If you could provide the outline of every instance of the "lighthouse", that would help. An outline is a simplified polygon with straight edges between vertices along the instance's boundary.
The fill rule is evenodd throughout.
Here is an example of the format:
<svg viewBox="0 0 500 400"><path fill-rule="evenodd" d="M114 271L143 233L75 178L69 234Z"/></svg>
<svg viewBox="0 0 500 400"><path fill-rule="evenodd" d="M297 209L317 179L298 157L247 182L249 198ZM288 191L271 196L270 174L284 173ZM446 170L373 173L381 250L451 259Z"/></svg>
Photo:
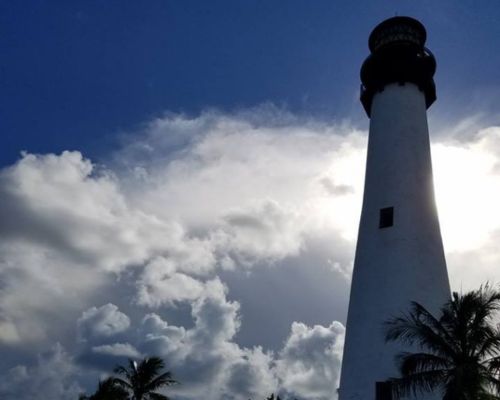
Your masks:
<svg viewBox="0 0 500 400"><path fill-rule="evenodd" d="M339 400L386 400L392 397L386 380L399 376L394 356L405 349L401 344L385 343L383 322L408 310L411 301L417 301L432 312L438 312L441 306L451 297L437 211L435 204L428 128L426 112L437 98L433 77L436 69L435 57L425 46L426 30L419 21L408 17L395 17L384 21L374 28L369 38L370 54L361 67L361 102L370 120L364 194L351 287L339 393Z"/></svg>

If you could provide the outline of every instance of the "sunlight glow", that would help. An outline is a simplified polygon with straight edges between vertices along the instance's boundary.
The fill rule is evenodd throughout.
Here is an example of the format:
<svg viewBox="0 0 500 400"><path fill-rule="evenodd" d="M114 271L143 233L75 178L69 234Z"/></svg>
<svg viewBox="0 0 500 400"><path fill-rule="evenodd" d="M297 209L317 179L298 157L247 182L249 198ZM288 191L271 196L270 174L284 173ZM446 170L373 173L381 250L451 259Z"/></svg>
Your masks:
<svg viewBox="0 0 500 400"><path fill-rule="evenodd" d="M363 186L366 157L366 152L364 148L354 147L335 155L333 164L326 169L324 177L336 186L330 190L334 193L330 193L323 187L316 185L316 190L312 196L311 207L317 220L334 227L338 230L342 238L348 241L355 242L358 232L358 227L362 204Z"/></svg>
<svg viewBox="0 0 500 400"><path fill-rule="evenodd" d="M465 251L477 248L484 244L492 232L500 227L500 176L495 169L498 159L479 142L467 145L452 145L436 144L432 149L436 198L445 250L449 252L456 251Z"/></svg>
<svg viewBox="0 0 500 400"><path fill-rule="evenodd" d="M479 139L471 142L435 143L432 148L435 194L445 252L466 252L486 245L492 234L500 228L500 158L496 151L500 142L500 129L493 131L485 131ZM362 202L364 171L367 154L358 147L341 154L336 154L335 161L325 172L325 176L337 186L346 188L345 193L327 194L323 189L313 192L311 198L311 209L315 209L315 217L336 228L347 241L356 241Z"/></svg>

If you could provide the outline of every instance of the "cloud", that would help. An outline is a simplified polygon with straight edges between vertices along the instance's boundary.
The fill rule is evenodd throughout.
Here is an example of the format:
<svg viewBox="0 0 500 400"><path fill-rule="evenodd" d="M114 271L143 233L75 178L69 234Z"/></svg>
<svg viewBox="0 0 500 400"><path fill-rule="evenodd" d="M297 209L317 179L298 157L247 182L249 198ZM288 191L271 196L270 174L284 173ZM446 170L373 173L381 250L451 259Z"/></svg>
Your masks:
<svg viewBox="0 0 500 400"><path fill-rule="evenodd" d="M76 152L64 152L60 155L37 155L25 154L21 160L0 172L0 235L2 239L0 246L0 275L2 282L2 292L0 296L0 311L5 321L2 328L2 341L17 342L16 334L23 341L31 341L42 346L54 337L61 325L73 323L75 314L81 311L82 306L89 306L108 286L113 284L114 277L133 267L165 254L181 269L188 270L210 268L214 264L212 252L202 240L188 238L183 227L172 219L162 219L129 205L120 188L119 182L111 171L94 165Z"/></svg>
<svg viewBox="0 0 500 400"><path fill-rule="evenodd" d="M222 218L224 222L224 228L216 232L218 244L224 247L227 253L234 255L235 262L241 265L251 265L260 260L266 260L270 262L298 254L303 246L303 235L305 231L302 225L304 221L291 210L287 210L275 201L269 200L262 200L243 208L229 210Z"/></svg>
<svg viewBox="0 0 500 400"><path fill-rule="evenodd" d="M59 321L76 312L110 281L109 272L119 273L129 266L146 261L150 256L182 241L182 230L174 223L163 222L138 210L133 210L128 207L115 179L110 172L96 170L92 164L77 152L63 152L60 156L52 155L37 156L25 154L21 160L0 172L0 235L2 239L0 246L0 274L3 286L0 298L0 310L23 340L42 342L54 335L53 329L58 325L50 322Z"/></svg>
<svg viewBox="0 0 500 400"><path fill-rule="evenodd" d="M361 202L366 140L366 134L350 126L298 118L285 112L270 108L231 114L207 112L193 118L168 113L124 140L122 147L97 165L78 152L41 155L26 154L16 163L0 171L0 340L5 356L1 373L12 378L1 386L3 393L11 393L40 371L40 362L54 363L62 370L60 384L39 393L59 400L80 386L93 387L95 377L129 357L161 355L182 384L170 391L183 400L198 398L217 399L262 398L272 391L296 398L327 399L334 394L338 377L347 296ZM465 136L463 126L459 138L442 136L432 149L442 228L453 287L478 285L486 278L498 282L497 242L500 230L497 208L500 198L499 128L493 126ZM39 358L35 356L58 341L65 347ZM32 398L27 388L16 399Z"/></svg>
<svg viewBox="0 0 500 400"><path fill-rule="evenodd" d="M3 223L0 232L4 239L33 244L56 251L58 255L77 264L84 264L109 270L119 270L131 263L144 261L151 252L162 247L157 238L161 235L169 237L173 228L137 210L130 210L112 174L105 170L97 171L89 160L83 159L80 153L65 151L60 156L50 155L39 156L27 154L15 165L2 171L0 178L0 185L2 197L1 216Z"/></svg>
<svg viewBox="0 0 500 400"><path fill-rule="evenodd" d="M146 353L158 354L166 359L175 376L183 384L178 387L170 388L169 393L188 398L194 398L202 396L207 399L238 398L247 394L263 396L269 389L275 389L275 379L270 370L271 354L263 352L261 348L249 349L240 348L233 340L241 324L241 317L239 313L239 304L226 298L227 290L219 279L206 282L205 289L201 296L192 303L191 312L194 325L190 330L180 326L171 325L156 314L150 314L145 317L139 329L141 343L137 346Z"/></svg>
<svg viewBox="0 0 500 400"><path fill-rule="evenodd" d="M175 360L182 356L185 346L195 351L205 352L223 344L228 340L233 338L240 326L239 307L239 303L226 300L227 289L218 278L206 283L203 293L191 303L191 313L194 324L193 328L187 329L170 325L156 314L148 314L143 321L141 331L145 340L144 344L148 346L160 339L171 344L164 347L162 352L167 356L174 355ZM167 348L172 350L166 353Z"/></svg>
<svg viewBox="0 0 500 400"><path fill-rule="evenodd" d="M11 321L7 319L2 319L0 316L0 343L13 344L20 342L21 340L19 333L15 325Z"/></svg>
<svg viewBox="0 0 500 400"><path fill-rule="evenodd" d="M302 323L293 322L291 332L279 357L277 369L285 392L290 395L312 399L330 399L336 392L339 380L345 329L339 322L334 322L328 327L317 325L309 327Z"/></svg>
<svg viewBox="0 0 500 400"><path fill-rule="evenodd" d="M130 325L130 320L128 316L118 310L118 307L113 304L109 303L98 308L92 307L82 313L81 317L77 320L78 336L83 340L102 337L109 337L115 335L128 329Z"/></svg>
<svg viewBox="0 0 500 400"><path fill-rule="evenodd" d="M104 345L96 346L92 347L92 352L96 354L101 354L113 356L123 358L139 359L142 355L135 348L135 347L128 343L116 343L109 345Z"/></svg>
<svg viewBox="0 0 500 400"><path fill-rule="evenodd" d="M65 400L73 400L82 392L82 388L76 383L75 376L77 371L73 363L71 356L64 350L60 344L56 343L49 351L38 356L36 364L30 367L23 365L17 365L11 368L3 374L3 378L0 383L0 394L2 398L7 400L14 399L22 399L31 400L40 399L41 395L45 398Z"/></svg>
<svg viewBox="0 0 500 400"><path fill-rule="evenodd" d="M115 157L123 178L123 186L129 201L154 214L166 218L174 218L190 229L203 234L211 226L216 225L226 218L229 223L234 213L261 213L273 210L268 206L274 202L274 208L289 215L297 214L304 224L303 229L314 229L313 224L332 223L331 218L323 218L327 201L334 208L337 201L343 202L347 201L360 203L359 190L363 183L365 134L349 126L342 126L309 120L294 121L298 125L289 125L290 117L277 112L270 127L255 115L249 120L241 117L207 112L194 119L178 116L173 116L154 121L143 136L134 137ZM323 182L326 177L339 186L351 186L353 191L338 199L326 190ZM172 138L179 134L187 137L187 146L176 147L176 152L168 151ZM342 230L351 230L352 221L344 225L340 220ZM294 240L289 251L295 252L298 244ZM141 164L141 172L136 175L137 164Z"/></svg>
<svg viewBox="0 0 500 400"><path fill-rule="evenodd" d="M202 282L188 275L176 271L176 264L167 258L159 257L146 264L137 283L137 296L136 300L139 305L146 305L152 307L158 307L165 304L171 305L176 302L188 301L192 301L200 297L205 288Z"/></svg>
<svg viewBox="0 0 500 400"><path fill-rule="evenodd" d="M316 325L311 328L302 323L294 322L289 336L280 352L266 352L259 346L248 348L241 347L234 340L241 325L240 305L236 302L228 301L226 297L227 290L218 279L207 283L207 289L201 297L192 303L192 314L194 325L191 329L171 325L156 314L149 314L143 320L140 328L142 343L137 346L147 353L159 354L168 360L169 366L183 385L171 388L168 392L185 398L195 398L202 395L208 399L235 399L260 398L278 391L287 396L309 396L314 399L330 399L338 383L344 331L342 324L335 322L327 327ZM261 333L266 334L265 328L261 327Z"/></svg>
<svg viewBox="0 0 500 400"><path fill-rule="evenodd" d="M269 394L277 392L279 387L279 379L275 372L274 367L275 360L273 354L264 352L261 347L255 347L252 349L244 349L241 356L237 359L233 361L229 367L226 379L227 391L227 398L267 398Z"/></svg>

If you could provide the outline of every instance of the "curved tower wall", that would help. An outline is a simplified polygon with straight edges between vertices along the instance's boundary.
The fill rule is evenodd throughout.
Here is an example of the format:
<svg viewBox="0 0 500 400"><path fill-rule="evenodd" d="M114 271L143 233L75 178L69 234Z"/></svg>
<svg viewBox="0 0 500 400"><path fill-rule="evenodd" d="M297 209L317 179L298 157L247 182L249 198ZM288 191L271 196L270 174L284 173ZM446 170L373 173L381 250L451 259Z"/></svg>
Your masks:
<svg viewBox="0 0 500 400"><path fill-rule="evenodd" d="M394 344L385 344L383 323L389 318L408 310L411 301L417 301L435 313L450 297L450 292L445 260L434 196L430 150L426 111L429 105L429 94L420 82L403 81L393 82L388 81L376 89L364 86L364 90L372 90L372 96L366 101L369 105L370 125L363 204L351 287L342 370L339 392L339 400L376 400L376 383L398 375L394 356L404 349Z"/></svg>

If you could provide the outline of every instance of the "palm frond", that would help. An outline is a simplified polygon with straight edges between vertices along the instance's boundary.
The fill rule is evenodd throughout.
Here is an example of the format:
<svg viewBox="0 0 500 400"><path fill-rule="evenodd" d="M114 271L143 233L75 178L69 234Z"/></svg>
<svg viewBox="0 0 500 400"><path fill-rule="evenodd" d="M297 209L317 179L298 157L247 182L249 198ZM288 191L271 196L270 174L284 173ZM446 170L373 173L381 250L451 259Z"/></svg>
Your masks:
<svg viewBox="0 0 500 400"><path fill-rule="evenodd" d="M393 394L397 398L405 397L411 395L416 396L419 394L430 393L441 386L446 376L446 370L431 370L433 371L428 371L416 373L400 378L391 378L390 381L392 385Z"/></svg>
<svg viewBox="0 0 500 400"><path fill-rule="evenodd" d="M397 361L399 365L399 369L403 377L418 373L436 370L445 370L451 367L450 361L445 358L428 353L417 353L403 352L397 355Z"/></svg>
<svg viewBox="0 0 500 400"><path fill-rule="evenodd" d="M457 349L451 337L444 327L422 306L419 303L413 302L409 313L406 313L399 317L392 318L385 322L385 341L398 341L411 346L416 344L422 348L428 348L437 353L450 356L456 353Z"/></svg>
<svg viewBox="0 0 500 400"><path fill-rule="evenodd" d="M478 348L476 354L479 358L489 357L493 357L500 354L500 350L499 352L500 346L500 331L494 329L491 334L485 336L480 343L482 343Z"/></svg>
<svg viewBox="0 0 500 400"><path fill-rule="evenodd" d="M131 383L127 381L120 378L115 378L117 377L113 378L116 385L120 386L127 389L132 389L132 387Z"/></svg>
<svg viewBox="0 0 500 400"><path fill-rule="evenodd" d="M114 373L125 376L127 380L131 381L132 376L128 369L122 366L118 366L113 369Z"/></svg>
<svg viewBox="0 0 500 400"><path fill-rule="evenodd" d="M165 366L164 361L158 357L145 358L138 363L130 358L128 361L128 367L118 366L113 370L124 378L115 378L118 385L128 389L133 395L134 399L148 399L164 400L169 398L154 391L165 386L169 386L178 382L173 379L170 371L162 372L162 370Z"/></svg>
<svg viewBox="0 0 500 400"><path fill-rule="evenodd" d="M434 391L440 388L444 400L500 400L500 328L493 325L493 318L496 312L500 311L500 292L486 285L475 291L464 294L453 293L453 298L441 308L441 314L438 319L417 302L412 302L409 311L395 318L389 319L385 324L386 341L398 341L413 348L420 348L418 352L402 352L396 357L401 377L392 379L394 395L398 397Z"/></svg>
<svg viewBox="0 0 500 400"><path fill-rule="evenodd" d="M485 376L486 384L488 388L488 392L493 394L497 396L500 395L500 380L498 377L489 375L491 376ZM496 397L499 398L500 398L500 397Z"/></svg>
<svg viewBox="0 0 500 400"><path fill-rule="evenodd" d="M166 386L170 386L179 382L172 378L172 375L170 371L168 371L151 380L146 386L146 390L155 390L161 387Z"/></svg>

